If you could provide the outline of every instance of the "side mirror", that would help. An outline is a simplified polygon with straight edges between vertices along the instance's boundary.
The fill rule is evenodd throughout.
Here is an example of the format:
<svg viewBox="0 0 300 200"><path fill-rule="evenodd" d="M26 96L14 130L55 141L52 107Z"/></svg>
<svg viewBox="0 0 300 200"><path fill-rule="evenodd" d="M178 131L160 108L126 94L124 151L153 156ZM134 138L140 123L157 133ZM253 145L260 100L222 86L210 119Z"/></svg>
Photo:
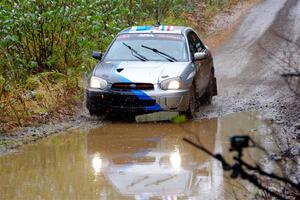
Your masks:
<svg viewBox="0 0 300 200"><path fill-rule="evenodd" d="M205 52L196 52L194 55L194 60L197 60L195 61L206 59L208 56L209 55Z"/></svg>
<svg viewBox="0 0 300 200"><path fill-rule="evenodd" d="M98 60L101 60L102 56L102 53L97 51L93 51L92 56L94 58Z"/></svg>

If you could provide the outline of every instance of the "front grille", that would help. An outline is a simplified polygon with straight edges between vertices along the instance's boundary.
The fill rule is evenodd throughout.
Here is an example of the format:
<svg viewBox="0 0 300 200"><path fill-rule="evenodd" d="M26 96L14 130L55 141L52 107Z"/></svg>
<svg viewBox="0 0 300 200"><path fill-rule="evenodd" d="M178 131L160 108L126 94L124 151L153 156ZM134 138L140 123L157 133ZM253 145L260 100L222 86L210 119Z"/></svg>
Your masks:
<svg viewBox="0 0 300 200"><path fill-rule="evenodd" d="M146 100L142 100L137 97L138 96L130 95L113 95L111 98L110 104L113 106L133 107L139 107L150 106L154 106L156 103L156 101L152 99Z"/></svg>
<svg viewBox="0 0 300 200"><path fill-rule="evenodd" d="M115 90L128 90L132 89L147 90L152 90L154 89L154 85L150 83L115 83L112 85L112 89Z"/></svg>
<svg viewBox="0 0 300 200"><path fill-rule="evenodd" d="M148 106L153 106L157 103L155 99L148 98L150 99L140 98L133 94L124 94L120 93L110 94L100 94L94 93L89 95L88 96L88 102L87 102L89 107L96 107L100 106L105 107L111 107L109 106L120 108L120 107L129 108L142 108Z"/></svg>

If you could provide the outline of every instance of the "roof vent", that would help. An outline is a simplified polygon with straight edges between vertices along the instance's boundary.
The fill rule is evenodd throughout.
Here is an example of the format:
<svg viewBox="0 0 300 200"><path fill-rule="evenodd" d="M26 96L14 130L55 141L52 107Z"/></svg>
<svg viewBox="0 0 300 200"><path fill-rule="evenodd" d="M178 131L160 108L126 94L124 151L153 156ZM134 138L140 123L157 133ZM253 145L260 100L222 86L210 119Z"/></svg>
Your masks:
<svg viewBox="0 0 300 200"><path fill-rule="evenodd" d="M162 25L161 24L160 21L157 21L155 25L154 26L154 27L158 27Z"/></svg>

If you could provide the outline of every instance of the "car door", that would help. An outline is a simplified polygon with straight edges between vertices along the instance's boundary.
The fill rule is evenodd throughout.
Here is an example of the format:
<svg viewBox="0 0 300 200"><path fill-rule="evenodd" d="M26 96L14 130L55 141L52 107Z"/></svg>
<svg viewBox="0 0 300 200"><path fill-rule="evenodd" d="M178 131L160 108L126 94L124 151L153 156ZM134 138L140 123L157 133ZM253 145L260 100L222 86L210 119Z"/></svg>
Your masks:
<svg viewBox="0 0 300 200"><path fill-rule="evenodd" d="M196 68L196 76L195 78L196 90L200 98L205 91L207 87L209 81L211 69L212 67L212 58L209 51L194 31L190 30L187 34L188 41L189 45L189 49L191 54L191 58ZM206 52L208 56L204 59L195 61L197 60L194 59L194 54L197 52Z"/></svg>

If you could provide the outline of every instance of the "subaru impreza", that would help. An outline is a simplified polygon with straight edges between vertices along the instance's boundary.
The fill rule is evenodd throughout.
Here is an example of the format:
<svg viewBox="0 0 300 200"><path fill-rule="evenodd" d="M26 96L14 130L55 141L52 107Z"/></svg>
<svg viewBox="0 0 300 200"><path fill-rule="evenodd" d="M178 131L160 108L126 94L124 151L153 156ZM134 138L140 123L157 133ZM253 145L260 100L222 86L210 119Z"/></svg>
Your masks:
<svg viewBox="0 0 300 200"><path fill-rule="evenodd" d="M137 114L164 111L174 111L184 113L192 117L197 110L198 112L201 105L210 104L213 96L217 95L217 85L211 52L192 28L176 26L137 26L128 28L119 33L112 42L105 53L94 51L92 56L99 61L88 80L88 87L86 91L87 100L86 105L91 115L95 115L121 112Z"/></svg>

